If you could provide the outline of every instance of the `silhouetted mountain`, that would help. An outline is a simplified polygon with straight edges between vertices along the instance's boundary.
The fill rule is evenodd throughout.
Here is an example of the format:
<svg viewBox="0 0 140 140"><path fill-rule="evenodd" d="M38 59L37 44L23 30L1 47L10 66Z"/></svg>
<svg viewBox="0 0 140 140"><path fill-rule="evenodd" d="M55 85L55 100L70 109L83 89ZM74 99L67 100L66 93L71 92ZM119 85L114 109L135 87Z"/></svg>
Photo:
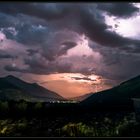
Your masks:
<svg viewBox="0 0 140 140"><path fill-rule="evenodd" d="M89 97L93 94L95 93L90 93L80 96L68 98L68 100L77 101L79 102L84 100Z"/></svg>
<svg viewBox="0 0 140 140"><path fill-rule="evenodd" d="M96 93L95 93L83 101L82 100L81 105L84 105L90 107L99 107L99 106L104 108L105 107L111 107L113 108L115 106L124 106L128 107L133 105L132 97L133 98L140 98L140 76L135 77L127 81L123 82L119 85L113 88L103 91Z"/></svg>
<svg viewBox="0 0 140 140"><path fill-rule="evenodd" d="M38 101L39 100L49 101L64 100L64 98L59 95L58 94L43 87L35 83L28 83L16 77L10 75L2 78L0 78L0 99L8 99L6 98L15 99L25 99Z"/></svg>

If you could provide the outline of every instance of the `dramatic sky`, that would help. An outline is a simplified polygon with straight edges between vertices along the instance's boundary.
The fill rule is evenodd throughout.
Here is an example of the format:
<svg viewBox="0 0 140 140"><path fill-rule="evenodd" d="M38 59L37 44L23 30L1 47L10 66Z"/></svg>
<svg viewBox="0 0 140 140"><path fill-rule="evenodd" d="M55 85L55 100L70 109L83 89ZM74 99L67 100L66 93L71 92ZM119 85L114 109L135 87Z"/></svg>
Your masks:
<svg viewBox="0 0 140 140"><path fill-rule="evenodd" d="M109 3L56 3L14 2L0 2L0 77L8 75L14 75L29 82L35 82L49 89L58 93L64 97L72 97L82 95L91 92L95 92L116 86L118 84L123 81L140 74L140 7L140 3L115 3L117 2Z"/></svg>

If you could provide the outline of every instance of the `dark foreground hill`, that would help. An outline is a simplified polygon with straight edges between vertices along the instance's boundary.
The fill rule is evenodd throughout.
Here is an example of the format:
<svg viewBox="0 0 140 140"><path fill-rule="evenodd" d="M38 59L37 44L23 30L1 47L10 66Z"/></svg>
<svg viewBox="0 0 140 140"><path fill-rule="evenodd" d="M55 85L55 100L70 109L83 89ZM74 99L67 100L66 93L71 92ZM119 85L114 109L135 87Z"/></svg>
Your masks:
<svg viewBox="0 0 140 140"><path fill-rule="evenodd" d="M103 91L96 93L92 95L80 103L83 107L84 106L91 108L91 107L96 108L100 108L104 109L106 108L110 108L114 109L115 107L120 108L124 108L122 107L128 108L133 106L133 98L140 98L140 76L138 76L136 77L124 82L117 86L113 88Z"/></svg>
<svg viewBox="0 0 140 140"><path fill-rule="evenodd" d="M58 94L43 87L35 83L28 83L20 79L10 75L2 78L0 78L0 99L7 100L19 100L21 99L31 101L51 101L64 100L64 98L59 95Z"/></svg>

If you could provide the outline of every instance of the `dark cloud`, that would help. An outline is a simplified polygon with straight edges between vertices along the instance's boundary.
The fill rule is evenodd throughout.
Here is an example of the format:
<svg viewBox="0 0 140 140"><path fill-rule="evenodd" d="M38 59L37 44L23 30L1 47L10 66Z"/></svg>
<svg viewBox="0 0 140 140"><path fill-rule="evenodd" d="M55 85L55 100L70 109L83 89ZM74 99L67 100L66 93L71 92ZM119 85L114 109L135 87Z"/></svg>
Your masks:
<svg viewBox="0 0 140 140"><path fill-rule="evenodd" d="M15 56L7 53L7 52L0 50L0 59L17 59L18 57L19 56Z"/></svg>
<svg viewBox="0 0 140 140"><path fill-rule="evenodd" d="M15 20L17 24L11 24L14 25L18 33L14 38L15 39L19 42L30 45L37 45L42 44L42 46L49 46L51 45L45 42L46 38L49 38L50 34L48 33L55 29L57 30L61 28L54 23L58 23L57 21L61 22L63 28L71 28L76 29L72 27L72 26L76 26L78 28L77 32L83 32L92 40L96 42L101 45L108 47L117 47L121 49L127 49L129 45L133 45L137 47L139 47L140 43L140 41L123 37L114 32L108 30L109 27L106 24L101 9L105 11L109 10L111 12L110 13L114 14L115 12L119 14L120 11L126 15L130 15L131 17L131 13L138 10L138 8L134 7L132 4L128 3L109 3L105 4L99 3L94 3L90 5L86 4L81 4L79 3L75 5L71 4L59 3L61 4L53 3L54 4L50 3L45 4L39 3L6 3L2 3L0 10L10 16L12 22L9 23L12 23L14 21L15 17L12 18L13 15L16 15L18 19ZM24 15L25 20L28 16L32 16L46 20L46 25L42 28L38 28L42 26L39 26L36 22L31 20L31 19L26 21L21 18L23 13ZM51 18L47 19L48 15L56 20L53 23ZM117 10L121 7L119 6L124 6L128 8L121 8L121 10ZM9 37L11 34L9 35L5 30L5 34ZM9 22L8 18L7 17L5 22ZM63 36L63 37L65 41L65 36ZM107 8L102 8L104 7L109 7ZM58 18L57 17L56 19L57 15L59 15ZM65 22L67 22L66 26ZM49 50L51 50L52 46ZM21 17L19 15L20 13ZM72 9L73 6L73 11ZM26 22L29 21L31 22ZM48 23L50 22L51 24Z"/></svg>
<svg viewBox="0 0 140 140"><path fill-rule="evenodd" d="M1 3L0 7L0 11L5 13L8 14L16 16L18 14L23 14L37 17L45 19L50 20L54 19L55 20L62 17L67 14L67 10L66 8L61 6L61 4L49 3L28 3L24 2L20 3L22 2L9 3L5 2L7 3L2 2L4 3Z"/></svg>
<svg viewBox="0 0 140 140"><path fill-rule="evenodd" d="M57 31L59 32L51 33L53 34L49 36L49 38L44 40L41 45L42 45L41 50L40 52L42 56L43 56L50 61L53 61L59 57L67 53L68 50L74 47L75 47L77 41L79 36L80 35L75 32L62 30L63 31Z"/></svg>
<svg viewBox="0 0 140 140"><path fill-rule="evenodd" d="M65 48L71 48L77 45L75 42L65 42L61 44L65 46L67 47Z"/></svg>
<svg viewBox="0 0 140 140"><path fill-rule="evenodd" d="M139 8L134 6L132 3L124 2L114 2L112 3L104 3L98 4L98 8L105 11L106 12L110 15L111 15L121 18L119 17L124 18L128 18L132 16L138 12L139 12Z"/></svg>
<svg viewBox="0 0 140 140"><path fill-rule="evenodd" d="M23 61L25 65L25 67L21 67L23 68L17 66L7 65L4 67L5 70L10 71L20 72L27 73L40 74L44 74L59 73L63 73L72 71L71 68L72 64L70 63L66 63L64 62L60 63L60 62L56 60L57 61L49 61L43 57L41 56L34 56L30 58L25 58Z"/></svg>
<svg viewBox="0 0 140 140"><path fill-rule="evenodd" d="M128 53L121 51L113 49L107 49L109 50L102 49L104 50L100 50L101 55L102 53L103 58L102 65L101 69L93 69L96 73L108 79L114 80L120 82L129 79L128 77L132 77L136 76L140 74L140 68L139 64L140 62L140 58L139 54Z"/></svg>
<svg viewBox="0 0 140 140"><path fill-rule="evenodd" d="M97 81L90 78L86 77L81 78L77 77L70 77L73 79L77 80L81 80L92 81Z"/></svg>
<svg viewBox="0 0 140 140"><path fill-rule="evenodd" d="M2 18L5 16L6 16L6 20L4 21L8 24L2 27L4 28L1 28L2 32L5 34L8 39L12 39L17 41L18 42L23 44L26 45L34 47L40 46L40 53L49 60L51 61L64 54L70 49L76 45L76 38L78 37L78 33L67 30L69 31L62 31L65 29L59 30L54 30L55 26L51 27L45 24L43 24L45 23L39 20L41 19L29 18L29 17L24 15L16 16L17 22L15 19L15 23L17 24L11 24L11 25L8 23L12 23L8 20L8 15L3 13ZM11 21L14 21L15 17L10 15L9 16L12 20ZM14 33L12 32L11 31L12 28L14 31ZM63 48L62 46L63 44Z"/></svg>
<svg viewBox="0 0 140 140"><path fill-rule="evenodd" d="M8 27L15 27L18 23L19 25L19 19L13 16L3 13L0 12L0 26L1 28Z"/></svg>
<svg viewBox="0 0 140 140"><path fill-rule="evenodd" d="M45 41L48 35L48 31L49 32L47 27L42 28L41 26L38 26L30 24L23 24L23 25L17 28L18 33L15 38L17 41L26 45L38 45L44 42L44 39Z"/></svg>
<svg viewBox="0 0 140 140"><path fill-rule="evenodd" d="M58 55L62 55L67 53L67 49L68 50L76 46L78 44L75 42L65 42L61 44L62 46L62 47Z"/></svg>
<svg viewBox="0 0 140 140"><path fill-rule="evenodd" d="M0 54L0 59L10 58L14 58L14 57L8 54Z"/></svg>
<svg viewBox="0 0 140 140"><path fill-rule="evenodd" d="M39 52L38 51L38 50L31 49L27 49L27 52L29 56L31 56Z"/></svg>
<svg viewBox="0 0 140 140"><path fill-rule="evenodd" d="M6 65L4 68L5 70L10 72L14 71L19 72L23 72L24 74L25 70L24 69L16 68L18 67L13 67L10 65Z"/></svg>
<svg viewBox="0 0 140 140"><path fill-rule="evenodd" d="M5 69L9 72L13 71L25 73L44 74L69 72L86 74L90 74L94 73L113 80L123 80L128 77L133 76L139 73L140 69L139 65L140 61L138 58L140 51L140 42L139 40L123 37L115 32L108 30L110 28L105 22L104 13L107 12L107 14L115 16L117 18L128 18L135 14L139 9L133 5L129 3L89 3L91 4L78 3L74 4L70 3L24 3L12 2L4 3L4 2L0 4L0 31L4 33L7 39L16 41L19 43L24 44L26 55L23 55L21 60L17 59L26 65L23 67L7 65L6 64ZM86 54L80 57L76 57L72 56L67 58L62 56L67 55L69 50L75 47L79 42L82 34L86 35L92 43L89 46L92 48L93 52L98 52L95 57L86 55ZM15 55L13 51L13 54L0 54L0 58L9 58ZM84 78L79 78L73 77L78 81ZM77 50L77 54L81 52L81 50ZM83 80L91 80L93 79L87 78ZM102 58L98 58L99 55Z"/></svg>
<svg viewBox="0 0 140 140"><path fill-rule="evenodd" d="M59 72L61 73L66 72L70 72L71 70L71 64L69 63L59 63L59 61L47 61L45 58L41 57L40 59L36 59L34 58L30 59L26 59L24 60L25 64L29 66L27 70L26 69L27 73L29 71L33 73L43 74L58 73L56 72L60 73Z"/></svg>
<svg viewBox="0 0 140 140"><path fill-rule="evenodd" d="M115 47L123 50L127 50L127 48L134 50L133 49L135 48L129 48L129 45L134 45L135 47L139 47L140 45L140 41L135 39L132 39L120 36L120 35L115 32L113 32L108 30L107 31L108 27L105 23L106 22L96 18L94 14L88 11L86 11L81 15L83 15L83 19L81 23L84 28L85 28L85 32L88 37L90 37L90 39L103 46L110 47Z"/></svg>

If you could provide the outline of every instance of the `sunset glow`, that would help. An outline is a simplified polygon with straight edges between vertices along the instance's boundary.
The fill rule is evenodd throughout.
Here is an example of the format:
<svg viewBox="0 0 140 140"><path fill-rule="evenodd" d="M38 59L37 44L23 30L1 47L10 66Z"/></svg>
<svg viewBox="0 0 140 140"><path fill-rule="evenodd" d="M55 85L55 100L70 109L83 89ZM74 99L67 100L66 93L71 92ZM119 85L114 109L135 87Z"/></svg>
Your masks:
<svg viewBox="0 0 140 140"><path fill-rule="evenodd" d="M48 89L58 93L62 96L66 97L74 97L86 94L91 92L95 92L100 91L104 89L107 89L111 87L111 85L104 84L104 79L103 79L99 76L93 74L91 75L84 75L80 73L63 73L59 74L52 74L46 75L34 76L34 74L31 78L28 74L27 77L23 77L30 80L27 81L31 81L32 78L32 82L35 82L44 87Z"/></svg>

